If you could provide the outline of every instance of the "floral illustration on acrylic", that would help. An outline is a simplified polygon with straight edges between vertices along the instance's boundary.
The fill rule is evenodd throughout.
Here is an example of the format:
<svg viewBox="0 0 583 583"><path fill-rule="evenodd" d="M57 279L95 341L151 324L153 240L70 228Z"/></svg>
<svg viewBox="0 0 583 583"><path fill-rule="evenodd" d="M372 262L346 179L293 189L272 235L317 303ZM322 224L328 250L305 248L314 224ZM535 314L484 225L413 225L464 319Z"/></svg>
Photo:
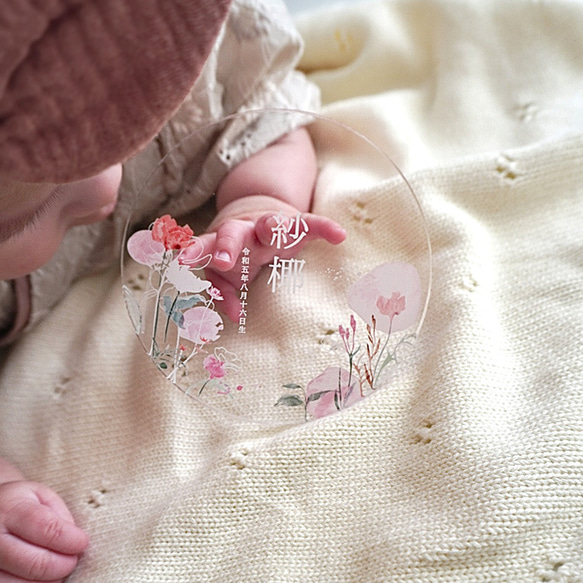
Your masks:
<svg viewBox="0 0 583 583"><path fill-rule="evenodd" d="M275 405L281 406L304 407L306 418L312 417L319 418L349 407L380 387L383 381L383 375L391 364L396 363L399 349L411 340L415 333L400 335L397 339L394 334L411 328L417 321L421 306L421 285L417 270L410 264L402 262L380 264L361 278L348 289L348 305L362 321L359 326L355 315L351 314L348 326L339 325L338 332L346 362L345 366L330 366L304 386L294 383L286 384L285 388L294 391L281 397Z"/></svg>
<svg viewBox="0 0 583 583"><path fill-rule="evenodd" d="M186 375L189 363L198 355L203 355L202 368L209 377L199 386L190 387L186 392L194 391L199 394L213 386L217 393L228 394L231 390L225 379L229 372L241 368L237 356L218 346L210 353L210 345L218 340L224 327L223 320L215 309L215 302L223 300L220 291L199 275L210 262L210 255L203 253L202 245L188 225L180 226L168 214L157 219L148 229L138 231L129 238L127 245L128 253L136 262L149 267L148 287L142 298L148 306L153 306L153 317L151 327L148 354L172 382L176 382L178 373ZM144 332L140 308L130 292L126 289L130 313L138 334Z"/></svg>
<svg viewBox="0 0 583 583"><path fill-rule="evenodd" d="M150 228L138 231L129 238L127 248L129 255L138 263L149 268L146 288L139 303L128 288L124 288L129 313L137 333L146 340L145 346L150 357L172 382L181 386L186 393L196 396L217 395L234 395L243 390L242 384L229 380L242 370L243 364L237 355L220 344L224 323L215 305L222 300L222 294L204 276L204 269L209 265L210 255L206 254L200 241L188 226L180 226L168 214L153 222ZM386 384L389 372L398 361L400 349L413 338L422 303L421 282L415 266L404 262L387 262L376 267L357 280L348 290L347 302L351 312L335 333L338 358L309 380L284 384L285 392L276 402L276 406L293 407L303 411L305 419L320 418L350 407Z"/></svg>

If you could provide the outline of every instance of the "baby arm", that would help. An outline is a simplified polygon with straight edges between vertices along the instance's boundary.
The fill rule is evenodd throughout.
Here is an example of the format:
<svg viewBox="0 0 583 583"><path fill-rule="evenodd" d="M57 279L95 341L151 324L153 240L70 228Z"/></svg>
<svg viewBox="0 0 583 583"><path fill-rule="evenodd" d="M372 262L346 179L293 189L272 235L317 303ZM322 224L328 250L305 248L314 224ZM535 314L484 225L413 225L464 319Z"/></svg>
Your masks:
<svg viewBox="0 0 583 583"><path fill-rule="evenodd" d="M75 525L72 516L60 497L46 486L34 482L26 481L20 471L7 461L0 457L0 583L21 583L25 581L42 582L55 582L60 581L72 572L78 562L78 555L84 551L88 543L87 535Z"/></svg>
<svg viewBox="0 0 583 583"><path fill-rule="evenodd" d="M340 244L346 237L344 229L330 218L310 213L313 192L318 170L316 157L311 139L305 127L288 134L235 167L220 184L216 192L217 214L206 234L201 237L207 250L212 254L209 277L222 292L224 299L221 306L224 312L233 320L237 320L239 308L238 290L240 283L240 274L237 270L237 260L242 250L246 247L250 250L250 281L254 278L262 266L272 261L275 255L290 259L308 240L323 239L332 244ZM309 229L301 243L286 251L274 247L270 244L274 228L282 217L288 222L295 219L299 214Z"/></svg>

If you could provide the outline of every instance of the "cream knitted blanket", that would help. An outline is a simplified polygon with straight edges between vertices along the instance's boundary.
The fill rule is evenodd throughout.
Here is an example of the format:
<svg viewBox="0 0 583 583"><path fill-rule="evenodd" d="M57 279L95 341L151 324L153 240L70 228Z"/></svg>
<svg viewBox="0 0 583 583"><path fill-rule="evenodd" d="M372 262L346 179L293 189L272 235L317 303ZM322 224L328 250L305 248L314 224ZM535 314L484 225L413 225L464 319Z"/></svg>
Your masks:
<svg viewBox="0 0 583 583"><path fill-rule="evenodd" d="M49 319L11 350L0 377L0 449L31 477L57 489L91 537L91 546L69 581L88 583L274 582L281 583L465 582L580 583L583 579L583 143L583 3L531 1L379 0L365 4L303 16L299 24L307 45L302 65L323 91L326 114L352 125L395 154L422 199L433 246L433 287L430 305L413 357L386 388L341 413L286 430L258 429L219 419L169 385L154 368L133 334L123 303L117 270L81 282ZM343 213L343 201L317 200L322 212ZM378 235L378 260L388 257L384 239ZM349 229L363 228L358 221L347 222Z"/></svg>

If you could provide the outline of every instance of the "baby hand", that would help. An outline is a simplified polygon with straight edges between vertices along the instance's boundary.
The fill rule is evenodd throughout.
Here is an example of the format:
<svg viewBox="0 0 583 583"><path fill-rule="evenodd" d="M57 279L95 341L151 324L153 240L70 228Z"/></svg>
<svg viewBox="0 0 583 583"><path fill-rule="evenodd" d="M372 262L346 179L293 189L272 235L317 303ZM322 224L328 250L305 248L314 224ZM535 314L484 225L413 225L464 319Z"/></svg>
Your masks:
<svg viewBox="0 0 583 583"><path fill-rule="evenodd" d="M47 582L57 583L70 574L77 564L78 557L88 546L88 536L75 525L71 514L60 497L44 485L27 481L12 481L0 484L0 583Z"/></svg>
<svg viewBox="0 0 583 583"><path fill-rule="evenodd" d="M310 213L301 213L294 207L273 197L254 195L235 200L224 207L211 224L207 232L200 237L206 253L212 254L212 259L207 271L207 276L222 293L223 300L218 307L233 321L238 320L240 307L239 291L241 284L241 266L237 263L242 251L246 247L249 251L249 282L254 279L262 266L272 262L275 256L285 260L294 257L306 242L318 239L323 239L332 244L338 244L345 240L346 234L344 230L338 223L326 217ZM290 234L286 231L292 221L300 221L302 229L298 237L289 244ZM274 241L278 236L279 230L284 230L288 245L282 244L279 249Z"/></svg>

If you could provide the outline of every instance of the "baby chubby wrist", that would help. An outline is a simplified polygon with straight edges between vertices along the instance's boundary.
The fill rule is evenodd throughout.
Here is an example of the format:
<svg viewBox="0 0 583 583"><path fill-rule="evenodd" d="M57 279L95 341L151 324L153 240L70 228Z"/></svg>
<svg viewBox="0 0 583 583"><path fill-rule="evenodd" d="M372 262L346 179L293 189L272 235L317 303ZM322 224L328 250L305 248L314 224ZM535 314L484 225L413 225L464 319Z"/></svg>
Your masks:
<svg viewBox="0 0 583 583"><path fill-rule="evenodd" d="M222 205L217 199L217 209L218 213L215 221L223 222L229 219L250 220L254 221L260 216L272 213L274 215L282 214L290 217L294 216L299 212L306 212L308 209L299 208L292 204L275 196L270 195L253 193L248 195L242 196Z"/></svg>

